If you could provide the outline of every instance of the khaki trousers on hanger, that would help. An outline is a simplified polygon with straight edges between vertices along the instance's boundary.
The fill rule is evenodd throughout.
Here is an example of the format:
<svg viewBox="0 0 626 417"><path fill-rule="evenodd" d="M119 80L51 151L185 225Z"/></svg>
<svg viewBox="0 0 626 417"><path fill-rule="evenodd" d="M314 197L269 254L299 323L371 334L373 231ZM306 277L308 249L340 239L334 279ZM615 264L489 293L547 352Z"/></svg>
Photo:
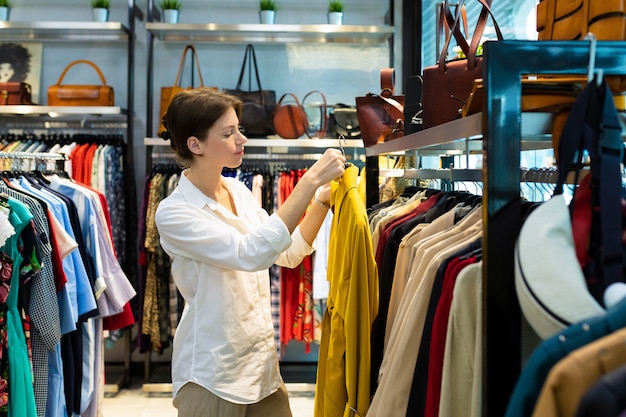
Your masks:
<svg viewBox="0 0 626 417"><path fill-rule="evenodd" d="M253 404L236 404L225 400L217 396L199 385L192 383L186 383L179 391L173 401L173 405L178 409L178 417L292 417L287 390L283 383L278 391L257 403Z"/></svg>

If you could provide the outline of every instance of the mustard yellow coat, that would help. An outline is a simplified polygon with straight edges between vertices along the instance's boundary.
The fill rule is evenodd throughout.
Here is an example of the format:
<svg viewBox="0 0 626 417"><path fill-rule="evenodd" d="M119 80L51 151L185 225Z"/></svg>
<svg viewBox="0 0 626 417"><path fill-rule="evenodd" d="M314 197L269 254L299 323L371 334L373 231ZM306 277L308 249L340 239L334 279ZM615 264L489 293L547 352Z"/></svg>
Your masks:
<svg viewBox="0 0 626 417"><path fill-rule="evenodd" d="M372 323L378 312L378 273L375 261L365 204L357 188L358 168L350 165L340 180L332 183L331 204L334 214L329 241L328 278L330 287L327 305L322 324L322 332L318 366L314 416L319 417L342 417L365 416L370 404L370 339Z"/></svg>

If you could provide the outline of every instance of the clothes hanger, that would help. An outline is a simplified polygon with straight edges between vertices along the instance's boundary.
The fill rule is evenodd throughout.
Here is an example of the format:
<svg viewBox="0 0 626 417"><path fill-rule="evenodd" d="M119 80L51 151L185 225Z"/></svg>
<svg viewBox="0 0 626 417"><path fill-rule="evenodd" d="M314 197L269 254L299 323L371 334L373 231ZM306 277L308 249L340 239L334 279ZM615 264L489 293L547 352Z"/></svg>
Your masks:
<svg viewBox="0 0 626 417"><path fill-rule="evenodd" d="M595 78L596 86L599 87L603 84L603 70L594 68L595 67L597 40L596 36L592 32L588 32L584 39L590 41L590 48L588 69L587 76L587 80L590 84Z"/></svg>

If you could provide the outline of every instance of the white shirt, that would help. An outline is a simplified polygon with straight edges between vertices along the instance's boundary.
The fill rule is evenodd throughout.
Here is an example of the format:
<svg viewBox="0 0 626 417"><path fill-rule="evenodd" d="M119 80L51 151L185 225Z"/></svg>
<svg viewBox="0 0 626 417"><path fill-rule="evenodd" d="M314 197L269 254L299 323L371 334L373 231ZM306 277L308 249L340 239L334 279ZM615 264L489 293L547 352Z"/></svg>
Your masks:
<svg viewBox="0 0 626 417"><path fill-rule="evenodd" d="M193 382L234 403L255 403L275 392L279 387L281 382L272 321L269 268L275 263L282 266L295 267L314 249L305 242L297 227L291 237L283 221L275 214L271 216L258 205L251 192L244 184L233 178L222 178L234 201L238 216L205 195L189 181L185 175L181 175L177 188L158 205L155 218L162 248L172 259L171 271L175 283L185 300L185 307L174 337L172 364L173 396L186 382Z"/></svg>

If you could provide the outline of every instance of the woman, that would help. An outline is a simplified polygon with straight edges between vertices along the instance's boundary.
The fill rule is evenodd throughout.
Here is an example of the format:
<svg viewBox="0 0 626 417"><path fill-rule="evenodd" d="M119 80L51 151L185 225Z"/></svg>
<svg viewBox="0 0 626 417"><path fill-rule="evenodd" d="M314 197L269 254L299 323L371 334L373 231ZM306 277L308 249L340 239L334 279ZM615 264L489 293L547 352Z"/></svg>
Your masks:
<svg viewBox="0 0 626 417"><path fill-rule="evenodd" d="M272 264L293 267L313 251L312 244L329 208L330 191L328 183L344 173L346 159L339 150L330 149L302 176L289 197L273 215L263 210L244 183L221 175L223 168L236 168L242 163L246 138L238 129L242 106L238 98L208 89L200 88L179 93L173 98L164 117L165 135L186 167L175 190L158 205L156 223L164 251L172 258L172 276L185 301L185 308L174 338L172 363L173 401L180 417L291 416L287 393L279 371L271 312L269 268ZM318 195L307 209L318 190Z"/></svg>

